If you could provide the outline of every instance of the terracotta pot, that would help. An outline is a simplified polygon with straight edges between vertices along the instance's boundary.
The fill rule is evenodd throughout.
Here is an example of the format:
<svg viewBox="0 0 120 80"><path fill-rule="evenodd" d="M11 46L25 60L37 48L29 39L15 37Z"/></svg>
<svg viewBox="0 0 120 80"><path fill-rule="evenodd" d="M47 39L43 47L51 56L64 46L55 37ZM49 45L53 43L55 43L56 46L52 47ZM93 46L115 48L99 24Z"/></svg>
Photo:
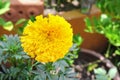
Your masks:
<svg viewBox="0 0 120 80"><path fill-rule="evenodd" d="M96 17L100 16L101 13L99 9L94 6L93 6L89 15L87 15L80 13L80 10L76 10L65 12L60 13L58 14L64 17L64 18L68 20L69 23L70 21L71 26L72 24L74 34L80 33L81 37L82 35L83 41L83 42L81 46L83 48L94 50L98 52L102 52L106 49L107 45L107 40L103 35L95 33L89 33L85 32L85 24L84 19L87 17L92 18L90 17L96 16Z"/></svg>

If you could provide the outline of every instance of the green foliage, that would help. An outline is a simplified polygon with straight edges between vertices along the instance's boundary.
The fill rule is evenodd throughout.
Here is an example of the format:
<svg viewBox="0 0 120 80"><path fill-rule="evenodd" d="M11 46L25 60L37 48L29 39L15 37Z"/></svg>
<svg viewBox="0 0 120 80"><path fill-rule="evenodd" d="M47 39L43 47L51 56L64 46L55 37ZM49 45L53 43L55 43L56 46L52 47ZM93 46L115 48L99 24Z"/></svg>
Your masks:
<svg viewBox="0 0 120 80"><path fill-rule="evenodd" d="M94 73L96 74L96 80L112 80L115 76L117 72L117 70L114 66L113 68L109 69L108 74L107 71L105 69L101 68L94 69Z"/></svg>
<svg viewBox="0 0 120 80"><path fill-rule="evenodd" d="M73 36L73 42L78 46L80 46L81 45L83 41L82 37L80 37L80 34L77 34Z"/></svg>
<svg viewBox="0 0 120 80"><path fill-rule="evenodd" d="M28 22L29 21L23 18L19 19L15 24L16 27L17 25L18 29L16 30L17 32L15 33L19 33L17 34L21 35L24 29Z"/></svg>
<svg viewBox="0 0 120 80"><path fill-rule="evenodd" d="M10 1L6 0L0 0L0 15L1 15L7 12L8 10L9 12L10 6ZM14 27L12 22L10 21L6 21L2 18L0 16L0 26L1 26L6 30L11 31L13 28Z"/></svg>
<svg viewBox="0 0 120 80"><path fill-rule="evenodd" d="M92 71L99 65L96 63L92 63L88 65L87 70L88 71Z"/></svg>
<svg viewBox="0 0 120 80"><path fill-rule="evenodd" d="M1 40L0 43L0 69L1 67L0 74L0 80L5 80L9 79L10 80L16 80L17 77L17 80L24 80L28 78L25 76L28 76L29 70L28 71L29 67L28 64L30 64L30 59L23 51L22 47L20 46L21 44L19 40L19 39L18 35L12 36L14 35L6 36L8 35L4 35ZM25 61L27 60L28 62Z"/></svg>
<svg viewBox="0 0 120 80"><path fill-rule="evenodd" d="M97 2L96 3L99 8L100 8L103 13L108 13L106 14L113 16L111 17L120 18L120 11L119 10L120 6L119 3L120 5L120 0L96 0Z"/></svg>
<svg viewBox="0 0 120 80"><path fill-rule="evenodd" d="M9 8L10 6L10 1L6 0L0 0L0 15L4 14L6 12L11 8Z"/></svg>
<svg viewBox="0 0 120 80"><path fill-rule="evenodd" d="M72 67L70 68L67 62L63 60L60 60L54 63L50 63L44 64L41 63L35 67L38 69L32 71L32 73L36 74L36 77L35 75L34 80L40 80L38 79L43 80L68 80L66 79L74 80L78 80L76 77L77 73L75 71Z"/></svg>
<svg viewBox="0 0 120 80"><path fill-rule="evenodd" d="M88 32L89 32L93 33L92 25L90 19L89 18L85 18L85 20L84 20L86 24L86 28L85 31Z"/></svg>
<svg viewBox="0 0 120 80"><path fill-rule="evenodd" d="M24 29L28 23L29 22L29 18L28 20L23 18L19 19L15 24L15 26L19 27L18 28L16 33L20 35L22 35ZM30 16L30 19L33 23L35 21L35 17L34 16Z"/></svg>
<svg viewBox="0 0 120 80"><path fill-rule="evenodd" d="M71 63L69 62L74 61L75 57L76 59L78 49L79 51L78 45L79 47L78 43L77 46L71 49L67 55L65 56L66 57L55 62L44 63L38 62L33 59L32 59L24 52L22 46L21 48L21 44L20 39L18 35L8 35L10 36L5 35L0 38L0 80L78 80L77 75L78 74L72 66L71 66L73 62ZM78 38L77 42L80 43L80 41ZM80 38L78 35L76 38L77 40L77 37ZM75 51L75 55L74 53Z"/></svg>
<svg viewBox="0 0 120 80"><path fill-rule="evenodd" d="M1 26L6 30L11 31L14 27L13 23L11 21L7 21L7 22L2 18L0 18L0 26Z"/></svg>
<svg viewBox="0 0 120 80"><path fill-rule="evenodd" d="M11 21L7 21L9 22L6 22L3 26L4 29L10 31L14 28L13 23Z"/></svg>
<svg viewBox="0 0 120 80"><path fill-rule="evenodd" d="M120 8L120 5L118 5L120 2L119 0L97 0L96 3L97 5L101 10L104 14L100 14L102 15L98 18L94 17L93 19L92 17L92 20L88 18L85 19L86 26L87 26L85 31L93 33L96 32L104 35L108 40L110 44L116 47L116 50L114 50L115 52L113 53L118 55L120 54L119 50L120 46L120 30L119 32L120 28L120 23L119 16L120 18L120 13L118 8ZM108 53L110 49L109 47L109 50L105 51L107 52L106 55L111 54L109 53ZM116 2L118 3L115 3Z"/></svg>
<svg viewBox="0 0 120 80"><path fill-rule="evenodd" d="M102 14L99 19L95 18L93 20L93 25L88 25L88 23L91 23L90 19L88 18L85 19L86 24L87 28L87 31L90 32L97 32L101 34L103 34L107 37L105 38L109 38L108 39L112 45L116 46L120 46L120 36L119 38L120 34L120 31L119 33L120 27L120 21L115 21L117 20L113 21L111 17L104 14Z"/></svg>
<svg viewBox="0 0 120 80"><path fill-rule="evenodd" d="M102 14L99 18L95 18L95 16L92 21L88 18L85 19L86 25L87 26L86 31L92 33L96 32L104 35L108 40L110 45L115 46L116 47L113 53L111 53L111 48L109 45L108 48L106 51L105 57L107 57L108 58L114 54L116 55L120 55L120 30L119 32L120 28L120 20L118 19L114 19L110 16L109 16L106 14ZM116 59L117 61L117 58Z"/></svg>
<svg viewBox="0 0 120 80"><path fill-rule="evenodd" d="M117 47L117 49L119 49L120 43L120 36L119 38L120 34L120 30L119 32L120 28L120 19L119 21L120 13L119 9L120 7L120 1L118 0L97 0L96 3L98 7L99 7L104 14L100 14L102 15L98 18L95 18L95 16L92 20L92 21L88 18L85 19L86 25L87 26L86 31L89 32L96 32L102 34L104 34L107 39L108 39L111 44ZM116 51L118 55L119 51L119 50Z"/></svg>
<svg viewBox="0 0 120 80"><path fill-rule="evenodd" d="M26 19L22 18L18 20L15 24L16 25L18 25L26 21Z"/></svg>
<svg viewBox="0 0 120 80"><path fill-rule="evenodd" d="M119 63L120 47L120 13L119 9L120 7L119 3L120 5L120 0L96 0L96 4L101 11L102 13L99 18L93 17L92 19L88 18L85 19L86 26L87 26L85 31L87 32L94 33L98 33L104 35L108 40L109 44L105 54L105 57L115 61L116 62L114 62L117 67L119 67ZM99 68L97 69L95 69L96 77L97 80L110 80L114 77L116 72L117 72L117 69L115 68L110 69L108 72L103 69ZM115 55L114 57L112 56Z"/></svg>
<svg viewBox="0 0 120 80"><path fill-rule="evenodd" d="M115 54L120 55L120 49L119 47L116 51L115 49Z"/></svg>

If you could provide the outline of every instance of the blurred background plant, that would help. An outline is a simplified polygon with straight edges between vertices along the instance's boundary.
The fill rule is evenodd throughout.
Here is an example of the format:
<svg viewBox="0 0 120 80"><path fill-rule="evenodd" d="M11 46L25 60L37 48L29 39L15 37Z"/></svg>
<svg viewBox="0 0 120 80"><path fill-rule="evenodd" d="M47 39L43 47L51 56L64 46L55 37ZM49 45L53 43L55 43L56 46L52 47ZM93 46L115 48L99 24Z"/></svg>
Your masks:
<svg viewBox="0 0 120 80"><path fill-rule="evenodd" d="M120 56L120 30L119 32L120 28L120 12L118 8L120 8L120 0L96 0L96 4L99 9L100 9L102 14L101 15L101 16L97 18L95 17L92 18L92 20L89 18L87 18L85 19L86 25L87 26L85 31L87 32L94 33L98 33L102 34L107 38L109 43L108 46L107 50L106 51L103 55L107 58L111 60L114 64L114 66L115 64L120 71L120 60L119 62Z"/></svg>
<svg viewBox="0 0 120 80"><path fill-rule="evenodd" d="M10 10L10 1L8 0L0 0L0 16L3 14L4 14L8 11ZM11 31L13 28L14 27L12 21L6 21L2 18L0 17L0 26L1 26L6 30Z"/></svg>
<svg viewBox="0 0 120 80"><path fill-rule="evenodd" d="M6 12L11 8L9 8L10 6L10 2L8 1L4 1L6 0L2 1L4 0L0 0L0 15L4 14Z"/></svg>
<svg viewBox="0 0 120 80"><path fill-rule="evenodd" d="M21 34L23 29L26 25L28 21L28 19L22 18L18 20L15 22L9 21L11 20L7 21L1 16L10 10L10 4L11 6L10 1L11 0L0 0L0 27L1 27L6 30L8 31L12 31L12 30L16 33ZM29 17L32 19L33 17L34 16Z"/></svg>
<svg viewBox="0 0 120 80"><path fill-rule="evenodd" d="M85 14L89 14L89 13L91 9L93 3L94 5L95 0L47 0L43 1L45 2L45 8L47 9L51 9L56 10L52 12L56 13L54 12L56 11L59 12L64 11L68 11L78 9L83 13Z"/></svg>
<svg viewBox="0 0 120 80"><path fill-rule="evenodd" d="M45 8L53 8L58 11L66 11L71 10L77 8L79 9L80 7L80 0L45 0Z"/></svg>

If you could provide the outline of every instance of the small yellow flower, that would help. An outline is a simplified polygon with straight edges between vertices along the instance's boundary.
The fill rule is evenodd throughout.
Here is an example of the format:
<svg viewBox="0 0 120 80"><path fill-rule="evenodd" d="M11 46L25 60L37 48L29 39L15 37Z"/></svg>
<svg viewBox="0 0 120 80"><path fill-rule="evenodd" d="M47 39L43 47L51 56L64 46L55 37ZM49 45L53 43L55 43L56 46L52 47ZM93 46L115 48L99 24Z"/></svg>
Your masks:
<svg viewBox="0 0 120 80"><path fill-rule="evenodd" d="M44 17L41 15L36 17L36 21L32 22L33 21L29 21L28 25L25 28L23 32L23 36L21 36L21 38L22 46L24 50L27 54L33 58L35 58L37 61L46 63L49 62L54 62L59 59L64 57L69 50L69 49L72 45L72 40L73 34L71 26L64 18L57 15L49 15L48 17Z"/></svg>

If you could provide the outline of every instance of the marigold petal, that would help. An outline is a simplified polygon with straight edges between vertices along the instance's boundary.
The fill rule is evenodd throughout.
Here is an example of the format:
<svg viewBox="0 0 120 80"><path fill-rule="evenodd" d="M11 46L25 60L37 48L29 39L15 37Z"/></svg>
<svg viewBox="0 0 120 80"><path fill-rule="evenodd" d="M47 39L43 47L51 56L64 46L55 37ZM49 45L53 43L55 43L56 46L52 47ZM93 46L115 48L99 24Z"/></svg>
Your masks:
<svg viewBox="0 0 120 80"><path fill-rule="evenodd" d="M64 57L69 50L72 45L72 42L73 34L71 26L64 18L57 15L49 15L49 16L44 18L42 15L36 17L36 21L32 22L33 21L29 21L28 25L25 28L23 32L23 36L21 36L22 47L23 47L25 52L30 56L33 58L35 58L37 61L46 63L49 62L54 62L59 59Z"/></svg>

